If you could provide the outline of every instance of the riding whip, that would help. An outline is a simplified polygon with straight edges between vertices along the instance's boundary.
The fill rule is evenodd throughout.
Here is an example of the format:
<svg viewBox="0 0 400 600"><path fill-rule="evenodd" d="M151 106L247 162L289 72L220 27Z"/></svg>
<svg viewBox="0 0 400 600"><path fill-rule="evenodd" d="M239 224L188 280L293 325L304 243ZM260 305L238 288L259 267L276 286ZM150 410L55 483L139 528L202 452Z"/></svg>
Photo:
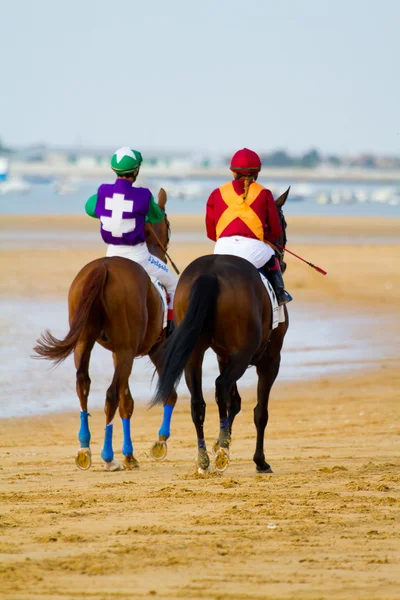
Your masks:
<svg viewBox="0 0 400 600"><path fill-rule="evenodd" d="M284 247L278 244L276 244L276 246L269 242L267 242L272 248L276 250L278 248L279 250L287 252L305 263L314 269L318 272L324 275L327 275L327 272L321 268L306 260Z"/></svg>

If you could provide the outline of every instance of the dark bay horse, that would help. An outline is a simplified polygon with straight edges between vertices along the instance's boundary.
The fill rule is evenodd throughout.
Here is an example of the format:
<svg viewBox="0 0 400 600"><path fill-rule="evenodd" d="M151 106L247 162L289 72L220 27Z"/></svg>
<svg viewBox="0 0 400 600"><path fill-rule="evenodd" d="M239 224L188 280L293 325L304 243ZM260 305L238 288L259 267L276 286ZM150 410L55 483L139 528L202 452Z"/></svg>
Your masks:
<svg viewBox="0 0 400 600"><path fill-rule="evenodd" d="M80 449L77 454L75 462L80 469L88 469L91 465L90 434L88 419L88 399L91 381L89 377L89 365L92 349L96 342L113 353L114 373L112 382L106 393L105 409L106 423L104 445L101 455L104 461L106 470L113 471L122 468L115 459L112 445L113 419L118 408L122 420L124 440L122 450L125 468L136 468L138 464L134 456L130 432L130 420L135 406L128 383L135 357L148 355L157 368L155 350L165 337L163 330L164 307L160 296L145 270L138 264L128 259L119 257L105 257L93 261L85 266L78 274L71 285L68 298L70 330L63 340L57 340L48 330L40 337L34 349L38 357L51 360L57 365L64 361L73 351L76 370L76 389L81 407L81 424L79 434ZM165 252L168 247L170 228L166 216L163 221L152 226L161 244L156 244L154 236L147 231L147 242L150 252L165 262ZM154 451L155 458L162 458L165 451L165 441L169 436L169 424L177 396L174 389L164 407L164 419ZM167 199L165 191L161 189L158 198L158 205L164 210Z"/></svg>
<svg viewBox="0 0 400 600"><path fill-rule="evenodd" d="M223 471L228 466L232 427L235 416L240 412L241 402L236 383L242 376L250 364L255 364L258 376L257 404L254 410L254 420L257 431L257 439L254 460L258 472L272 472L270 465L266 462L264 452L264 434L268 419L268 406L270 391L279 371L281 350L288 327L288 313L285 305L285 321L272 331L272 308L268 294L256 268L247 260L229 255L209 255L194 260L182 274L175 294L174 308L177 327L173 335L162 344L157 354L160 365L158 386L152 404L164 403L172 394L183 372L191 395L191 411L198 438L198 471L203 472L211 466L205 443L203 427L206 409L202 388L202 367L205 351L211 347L217 355L220 373L215 383L216 399L219 411L220 427L218 440L215 446L216 454L216 469ZM289 189L276 202L281 221L283 233L279 242L284 248L286 240L286 224L282 211Z"/></svg>

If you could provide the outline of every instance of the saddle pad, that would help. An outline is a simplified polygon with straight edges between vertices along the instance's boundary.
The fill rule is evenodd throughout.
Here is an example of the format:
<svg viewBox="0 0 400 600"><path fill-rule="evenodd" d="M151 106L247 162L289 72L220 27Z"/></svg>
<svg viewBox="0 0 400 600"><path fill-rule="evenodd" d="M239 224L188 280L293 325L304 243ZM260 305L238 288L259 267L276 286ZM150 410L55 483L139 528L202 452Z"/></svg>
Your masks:
<svg viewBox="0 0 400 600"><path fill-rule="evenodd" d="M272 307L272 329L278 328L279 323L285 322L285 317L284 306L280 306L278 305L275 293L270 283L263 273L259 272L262 280L266 288L270 298Z"/></svg>
<svg viewBox="0 0 400 600"><path fill-rule="evenodd" d="M150 276L150 278L153 284L157 290L161 298L163 305L164 309L163 328L163 329L167 326L168 308L167 298L167 294L165 289L159 280L152 276Z"/></svg>

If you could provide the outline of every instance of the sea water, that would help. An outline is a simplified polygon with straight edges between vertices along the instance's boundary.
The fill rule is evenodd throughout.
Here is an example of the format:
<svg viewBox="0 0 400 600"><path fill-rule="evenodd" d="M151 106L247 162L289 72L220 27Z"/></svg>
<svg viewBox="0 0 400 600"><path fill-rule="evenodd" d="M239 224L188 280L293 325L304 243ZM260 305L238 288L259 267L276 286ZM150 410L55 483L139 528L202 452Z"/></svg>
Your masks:
<svg viewBox="0 0 400 600"><path fill-rule="evenodd" d="M36 360L32 358L34 344L41 332L48 328L56 337L63 338L68 330L67 302L59 300L2 300L0 302L0 417L10 417L40 414L58 411L79 411L79 402L75 390L75 371L72 355L55 370L48 361ZM290 307L290 327L285 340L279 377L283 381L324 377L362 367L366 360L376 365L394 358L397 340L393 339L393 346L388 345L387 340L380 341L379 330L386 325L386 316L377 317L372 323L370 317L351 314L331 314L315 306L302 307L293 303ZM89 400L89 409L103 408L106 391L112 381L113 369L111 353L96 344L92 354L90 373L92 383ZM135 360L130 380L131 392L136 402L145 403L150 400L155 387L151 383L154 367L147 357ZM203 386L205 392L213 390L218 371L217 361L213 351L206 352L203 370ZM256 368L250 367L239 382L239 389L250 388L256 393ZM183 380L178 389L181 398L189 395Z"/></svg>
<svg viewBox="0 0 400 600"><path fill-rule="evenodd" d="M63 195L57 194L52 184L34 184L29 192L23 194L19 193L11 193L0 196L0 214L47 215L85 215L84 206L87 199L96 192L101 181L93 180L82 180L77 189L71 189ZM389 217L400 216L400 204L392 205L375 202L361 202L350 204L345 203L320 205L316 201L316 195L321 192L328 192L344 190L363 190L368 194L383 187L374 183L360 185L339 181L335 183L317 183L308 185L310 195L299 196L296 192L296 184L293 185L288 201L285 206L285 215L336 216L384 216ZM159 178L144 180L138 184L148 186L156 197L160 187L164 187L168 193L169 185L173 193L168 194L167 214L204 214L206 201L212 190L225 182L219 179L199 180L190 182L196 184L198 190L195 195L176 195L176 183ZM274 182L273 187L275 195L283 193L288 187L287 182ZM188 180L183 179L179 182L183 187L188 184ZM268 187L270 183L260 178L260 183Z"/></svg>

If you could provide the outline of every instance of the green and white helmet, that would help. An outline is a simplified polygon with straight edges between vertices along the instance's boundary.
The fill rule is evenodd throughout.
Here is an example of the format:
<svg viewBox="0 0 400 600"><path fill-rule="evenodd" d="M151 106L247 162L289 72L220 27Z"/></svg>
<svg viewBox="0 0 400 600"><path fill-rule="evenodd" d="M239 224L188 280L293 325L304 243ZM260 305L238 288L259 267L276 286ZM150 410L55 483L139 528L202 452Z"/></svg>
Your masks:
<svg viewBox="0 0 400 600"><path fill-rule="evenodd" d="M137 171L140 167L143 160L142 156L140 152L127 147L124 147L117 150L113 155L111 159L111 167L115 173L122 175Z"/></svg>

